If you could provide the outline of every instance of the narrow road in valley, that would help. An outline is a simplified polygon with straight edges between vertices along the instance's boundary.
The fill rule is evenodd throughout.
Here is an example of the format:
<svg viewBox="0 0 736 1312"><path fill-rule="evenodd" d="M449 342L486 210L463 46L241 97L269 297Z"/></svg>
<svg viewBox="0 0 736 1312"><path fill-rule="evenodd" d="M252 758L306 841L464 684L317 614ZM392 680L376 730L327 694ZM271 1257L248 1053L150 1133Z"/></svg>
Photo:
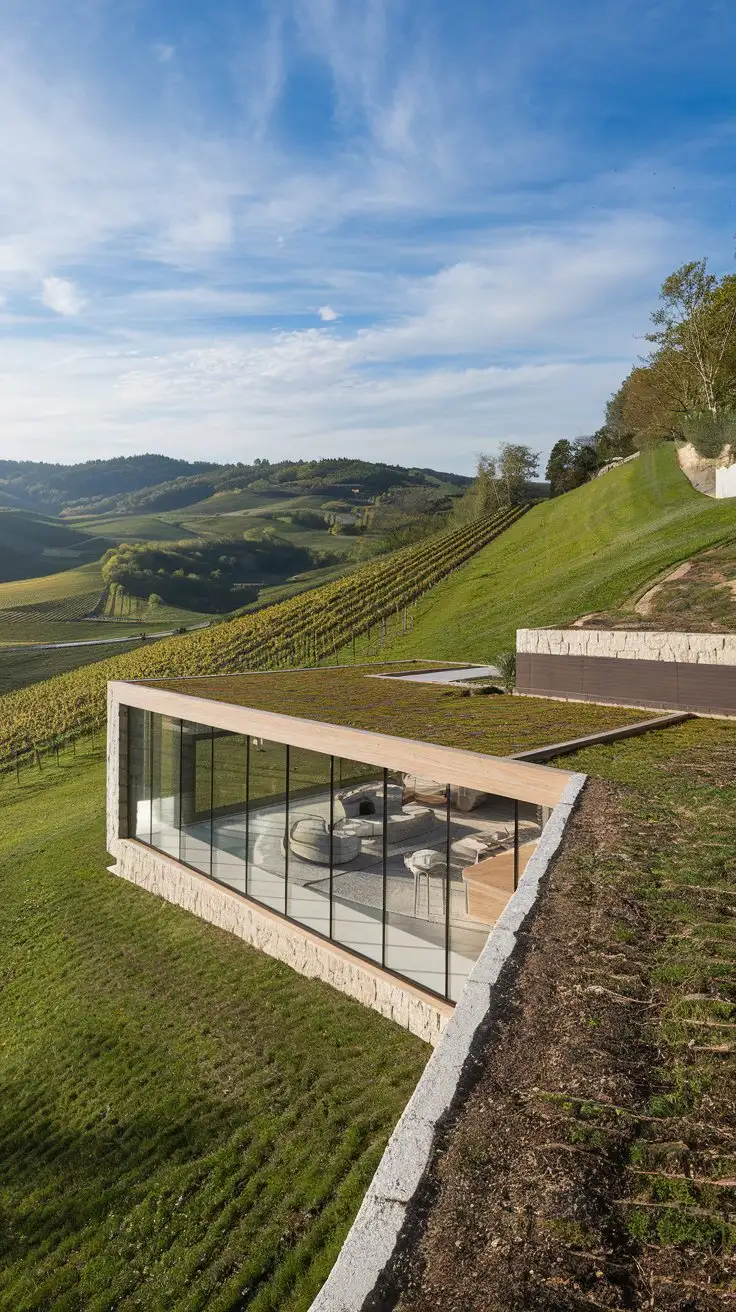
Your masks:
<svg viewBox="0 0 736 1312"><path fill-rule="evenodd" d="M15 651L34 651L91 646L110 645L140 641L144 630L118 637L69 641L54 643L35 643L6 645L0 642L0 651L6 652ZM145 639L150 640L156 640L179 633L179 629L153 632L145 631ZM186 627L186 633L209 626L209 621Z"/></svg>

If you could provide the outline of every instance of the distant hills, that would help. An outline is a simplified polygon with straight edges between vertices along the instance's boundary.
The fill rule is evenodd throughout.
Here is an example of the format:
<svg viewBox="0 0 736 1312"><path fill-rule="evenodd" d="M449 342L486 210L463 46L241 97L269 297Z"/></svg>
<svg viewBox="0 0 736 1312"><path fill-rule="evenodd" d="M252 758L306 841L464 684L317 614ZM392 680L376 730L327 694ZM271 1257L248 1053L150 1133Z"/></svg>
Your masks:
<svg viewBox="0 0 736 1312"><path fill-rule="evenodd" d="M219 465L209 462L191 462L150 454L66 465L26 461L0 460L0 507L30 510L53 515L149 512L180 509L200 502L218 493L247 490L272 497L275 490L287 496L316 492L359 503L395 488L422 486L459 491L471 482L466 476L424 468L413 468L347 458L275 463L259 459L250 464Z"/></svg>

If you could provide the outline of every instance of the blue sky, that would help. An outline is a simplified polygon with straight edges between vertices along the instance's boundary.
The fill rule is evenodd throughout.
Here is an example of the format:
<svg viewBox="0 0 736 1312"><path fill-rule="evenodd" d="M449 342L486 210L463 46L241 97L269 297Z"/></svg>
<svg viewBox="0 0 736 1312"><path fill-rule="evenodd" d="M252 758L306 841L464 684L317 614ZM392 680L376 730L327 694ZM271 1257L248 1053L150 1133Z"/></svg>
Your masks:
<svg viewBox="0 0 736 1312"><path fill-rule="evenodd" d="M225 460L353 454L469 472L478 453L517 439L545 453L557 438L595 430L607 399L645 346L642 338L663 277L684 260L706 255L717 273L733 270L736 11L726 0L502 0L87 0L0 0L0 455L66 461L143 451Z"/></svg>

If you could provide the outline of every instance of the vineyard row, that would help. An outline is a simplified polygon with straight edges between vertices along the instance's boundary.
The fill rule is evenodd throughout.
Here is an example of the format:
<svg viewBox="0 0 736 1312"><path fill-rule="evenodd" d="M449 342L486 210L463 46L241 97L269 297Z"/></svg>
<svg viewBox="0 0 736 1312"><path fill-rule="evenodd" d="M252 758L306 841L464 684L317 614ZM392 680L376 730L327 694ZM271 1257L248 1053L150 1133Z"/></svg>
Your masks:
<svg viewBox="0 0 736 1312"><path fill-rule="evenodd" d="M20 757L39 760L39 754L103 726L106 707L106 684L109 679L138 679L239 672L316 665L418 599L514 523L526 507L511 507L459 529L451 530L362 567L345 577L266 609L99 662L12 693L0 699L0 767L8 768Z"/></svg>

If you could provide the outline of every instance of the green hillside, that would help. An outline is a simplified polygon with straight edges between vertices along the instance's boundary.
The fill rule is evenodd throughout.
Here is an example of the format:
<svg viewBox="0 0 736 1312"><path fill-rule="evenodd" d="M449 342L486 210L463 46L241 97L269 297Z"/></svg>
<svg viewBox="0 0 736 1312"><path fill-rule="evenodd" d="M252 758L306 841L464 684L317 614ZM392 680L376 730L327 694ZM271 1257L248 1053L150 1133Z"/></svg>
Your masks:
<svg viewBox="0 0 736 1312"><path fill-rule="evenodd" d="M440 584L417 605L412 632L391 637L381 651L385 657L414 656L485 661L501 649L513 646L517 627L567 623L586 613L612 608L653 577L703 549L736 536L736 501L715 502L696 492L680 470L672 445L662 444L637 459L565 495L539 505Z"/></svg>
<svg viewBox="0 0 736 1312"><path fill-rule="evenodd" d="M0 1016L0 1150L2 1154L0 1306L8 1312L35 1309L238 1309L304 1312L330 1269L389 1136L426 1062L430 1049L398 1026L320 982L309 980L209 924L107 873L104 830L105 753L99 745L64 754L54 768L0 781L0 880L3 890L3 933L0 957L3 1004Z"/></svg>
<svg viewBox="0 0 736 1312"><path fill-rule="evenodd" d="M21 579L54 573L67 564L87 562L100 556L109 544L97 534L71 527L59 520L41 515L36 512L0 506L0 581Z"/></svg>

